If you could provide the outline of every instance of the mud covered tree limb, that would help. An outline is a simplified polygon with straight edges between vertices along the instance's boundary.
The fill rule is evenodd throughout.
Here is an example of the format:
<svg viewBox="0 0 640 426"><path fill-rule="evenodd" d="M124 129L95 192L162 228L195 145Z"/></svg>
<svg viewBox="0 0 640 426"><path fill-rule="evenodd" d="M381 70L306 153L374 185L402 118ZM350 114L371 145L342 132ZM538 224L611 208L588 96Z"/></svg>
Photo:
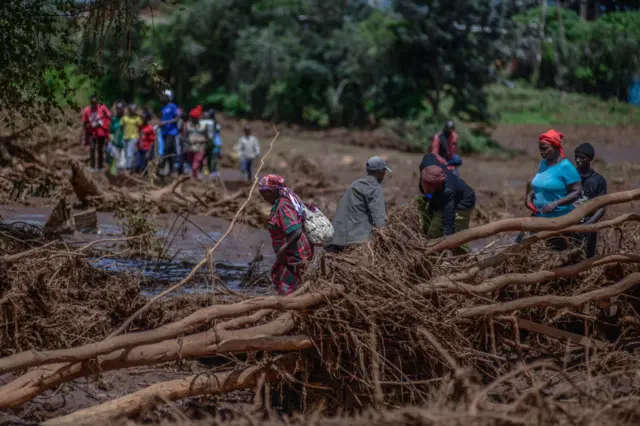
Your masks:
<svg viewBox="0 0 640 426"><path fill-rule="evenodd" d="M578 295L566 296L557 296L551 295L527 297L507 302L460 309L456 313L464 318L471 318L481 316L489 316L503 314L515 311L532 308L550 307L559 308L575 308L596 300L604 299L618 295L627 291L640 283L640 271L629 275L615 284L607 287L602 288Z"/></svg>
<svg viewBox="0 0 640 426"><path fill-rule="evenodd" d="M520 285L530 285L558 278L573 276L595 267L613 263L640 263L640 255L624 254L613 254L611 255L604 255L585 260L577 264L549 270L544 270L530 273L502 275L485 281L477 285L472 285L453 281L444 277L432 283L422 285L418 287L418 291L428 295L437 290L453 293L466 294L484 294L499 290L509 285L519 284Z"/></svg>
<svg viewBox="0 0 640 426"><path fill-rule="evenodd" d="M41 246L37 247L21 252L15 254L7 255L3 256L2 258L5 262L9 263L13 263L30 257L53 246L59 245L60 241L51 241Z"/></svg>
<svg viewBox="0 0 640 426"><path fill-rule="evenodd" d="M564 232L584 233L589 232L595 232L610 227L618 226L626 222L633 221L640 221L640 215L633 213L621 215L611 220L602 221L594 224L585 224L577 225L561 230L539 232L524 239L521 243L512 245L501 252L489 258L479 261L476 265L464 272L449 275L447 278L452 281L465 281L473 278L481 271L488 268L497 266L508 259L509 256L516 254L530 247L534 244L547 238L552 237Z"/></svg>
<svg viewBox="0 0 640 426"><path fill-rule="evenodd" d="M240 370L236 370L208 375L204 374L195 375L180 379L155 384L141 390L117 399L55 419L49 420L43 424L47 426L55 426L70 425L79 426L84 425L89 426L99 423L131 416L143 413L154 408L156 405L185 398L207 394L214 394L255 387L259 380L270 381L278 380L283 373L294 374L296 370L296 362L294 357L288 356L277 361L275 365L263 365L253 366Z"/></svg>
<svg viewBox="0 0 640 426"><path fill-rule="evenodd" d="M0 359L0 372L5 373L38 365L50 364L62 362L76 362L85 360L121 349L159 342L185 334L191 333L200 327L217 318L234 317L265 309L288 310L304 309L322 302L328 297L341 291L339 287L333 287L316 292L293 297L270 296L253 298L237 303L226 305L216 305L200 309L183 319L152 330L112 337L95 343L68 349L61 349L43 352L33 351L22 352Z"/></svg>
<svg viewBox="0 0 640 426"><path fill-rule="evenodd" d="M292 313L286 313L268 323L240 330L228 331L224 330L217 332L210 330L185 337L137 347L130 349L123 349L98 357L93 360L71 364L63 363L42 366L19 377L0 389L0 410L18 406L47 390L74 379L94 375L97 371L104 372L125 368L150 365L183 359L209 356L219 353L244 352L261 350L276 351L295 351L312 347L312 341L307 336L281 336L295 329L295 324Z"/></svg>
<svg viewBox="0 0 640 426"><path fill-rule="evenodd" d="M503 232L514 231L534 232L541 231L560 231L578 223L584 217L605 206L629 202L640 199L640 189L612 193L595 198L577 207L571 213L555 218L540 218L534 217L503 219L495 222L462 231L446 237L429 247L429 251L441 251L456 248L466 243Z"/></svg>

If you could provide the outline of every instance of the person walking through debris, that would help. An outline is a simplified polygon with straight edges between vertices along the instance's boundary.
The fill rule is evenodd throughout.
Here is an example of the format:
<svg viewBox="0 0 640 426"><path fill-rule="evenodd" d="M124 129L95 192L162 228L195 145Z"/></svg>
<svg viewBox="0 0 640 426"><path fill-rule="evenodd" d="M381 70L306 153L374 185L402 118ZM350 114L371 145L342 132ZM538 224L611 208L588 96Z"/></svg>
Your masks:
<svg viewBox="0 0 640 426"><path fill-rule="evenodd" d="M219 175L220 161L222 157L222 148L223 142L220 134L221 130L221 127L219 123L215 124L214 140L212 153L210 153L210 173L212 177L218 177Z"/></svg>
<svg viewBox="0 0 640 426"><path fill-rule="evenodd" d="M331 243L324 250L336 253L341 251L350 246L371 240L374 228L383 228L386 224L386 205L382 188L382 184L387 172L392 173L385 160L377 156L369 158L366 164L367 175L353 182L340 199L333 222L334 232L334 237Z"/></svg>
<svg viewBox="0 0 640 426"><path fill-rule="evenodd" d="M260 155L260 147L257 138L251 134L251 129L246 123L243 129L244 135L240 137L238 144L238 153L241 164L241 171L246 173L248 181L253 179L252 168L253 163Z"/></svg>
<svg viewBox="0 0 640 426"><path fill-rule="evenodd" d="M457 153L458 136L455 130L455 123L450 120L445 123L442 131L434 135L431 146L430 151L431 154L435 155L439 163L445 166L448 170L457 174L457 168L463 163L460 157Z"/></svg>
<svg viewBox="0 0 640 426"><path fill-rule="evenodd" d="M213 171L214 167L214 142L216 133L216 129L215 110L209 110L204 112L202 117L201 122L205 124L207 128L207 142L205 148L205 158L206 162L205 173L206 175L210 175Z"/></svg>
<svg viewBox="0 0 640 426"><path fill-rule="evenodd" d="M306 263L313 259L314 251L313 245L309 241L303 229L304 207L297 195L289 188L285 186L284 180L280 175L265 175L259 182L259 192L264 199L272 205L267 227L272 240L272 245L276 256L276 260L271 270L271 277L279 295L290 295L300 284Z"/></svg>
<svg viewBox="0 0 640 426"><path fill-rule="evenodd" d="M209 136L209 131L207 123L201 120L202 112L202 107L199 105L189 112L189 119L185 126L186 140L186 161L190 168L192 177L195 179L199 178L200 169L204 161L205 154L205 150Z"/></svg>
<svg viewBox="0 0 640 426"><path fill-rule="evenodd" d="M123 124L125 147L126 161L124 166L128 171L133 171L134 167L135 154L142 125L143 125L143 121L142 117L138 115L137 108L138 107L134 104L129 105L127 114L123 119Z"/></svg>
<svg viewBox="0 0 640 426"><path fill-rule="evenodd" d="M539 148L542 159L538 168L537 173L532 181L532 188L527 197L525 205L538 217L553 218L565 215L573 210L573 203L578 200L582 192L581 178L575 167L565 156L563 145L563 134L553 129L539 135ZM549 244L554 250L561 251L567 248L566 235L548 240Z"/></svg>
<svg viewBox="0 0 640 426"><path fill-rule="evenodd" d="M109 137L110 131L111 113L107 107L103 104L99 103L97 95L94 93L91 97L91 104L84 109L82 114L83 132L81 135L81 142L84 146L88 138L90 151L90 171L98 170L103 171L106 142Z"/></svg>
<svg viewBox="0 0 640 426"><path fill-rule="evenodd" d="M155 128L150 123L152 117L151 114L146 113L143 118L143 122L139 132L139 136L137 144L136 158L135 171L139 173L143 173L147 166L149 159L153 156L154 145L156 137Z"/></svg>
<svg viewBox="0 0 640 426"><path fill-rule="evenodd" d="M110 155L108 161L108 167L110 174L115 175L119 169L120 170L124 168L125 157L123 137L122 120L124 113L124 103L117 103L115 107L115 112L110 124L110 142L107 151Z"/></svg>
<svg viewBox="0 0 640 426"><path fill-rule="evenodd" d="M607 183L604 177L591 168L591 164L595 157L595 151L593 146L588 143L583 143L576 148L574 152L577 169L581 179L582 191L581 197L574 203L577 205L599 196L607 194ZM584 233L582 236L586 244L586 257L591 258L595 256L597 243L597 232ZM586 224L592 224L596 223L602 219L606 212L606 208L602 207L596 211L593 215L585 217L580 222Z"/></svg>
<svg viewBox="0 0 640 426"><path fill-rule="evenodd" d="M175 103L173 103L173 94L171 90L165 90L163 93L165 103L161 111L161 129L163 141L163 159L160 165L160 170L163 171L168 164L168 175L171 176L174 166L174 161L176 161L176 155L178 151L179 137L178 121L179 119L178 109Z"/></svg>
<svg viewBox="0 0 640 426"><path fill-rule="evenodd" d="M419 189L421 194L417 200L418 209L420 216L420 225L423 232L428 238L440 238L469 228L471 215L475 207L476 199L475 193L472 188L456 175L445 167L434 154L426 154L420 165L420 178ZM460 251L467 252L471 249L465 245L461 247ZM452 254L451 250L447 252L448 256Z"/></svg>

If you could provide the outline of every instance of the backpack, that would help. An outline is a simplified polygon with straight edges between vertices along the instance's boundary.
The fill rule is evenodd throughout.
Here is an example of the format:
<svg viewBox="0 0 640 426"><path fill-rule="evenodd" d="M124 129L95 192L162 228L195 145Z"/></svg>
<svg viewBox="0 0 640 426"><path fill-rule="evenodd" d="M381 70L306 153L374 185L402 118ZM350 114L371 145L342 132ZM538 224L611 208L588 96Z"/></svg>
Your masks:
<svg viewBox="0 0 640 426"><path fill-rule="evenodd" d="M303 226L305 232L311 244L315 246L327 246L332 242L334 234L334 229L329 219L314 205L307 206L303 204L304 217Z"/></svg>

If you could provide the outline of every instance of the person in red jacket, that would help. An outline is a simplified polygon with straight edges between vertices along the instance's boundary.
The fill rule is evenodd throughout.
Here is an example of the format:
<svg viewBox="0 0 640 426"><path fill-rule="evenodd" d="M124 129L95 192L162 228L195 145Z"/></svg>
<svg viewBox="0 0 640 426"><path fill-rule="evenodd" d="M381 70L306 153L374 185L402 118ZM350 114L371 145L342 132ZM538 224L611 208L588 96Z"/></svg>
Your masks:
<svg viewBox="0 0 640 426"><path fill-rule="evenodd" d="M154 126L150 124L151 115L147 113L143 117L143 123L140 129L140 138L138 139L136 157L136 172L141 173L146 169L149 158L150 159L156 137Z"/></svg>
<svg viewBox="0 0 640 426"><path fill-rule="evenodd" d="M104 105L99 103L97 95L94 93L91 97L91 103L83 111L82 115L83 131L81 135L81 142L84 146L89 141L90 153L90 171L96 170L96 153L97 155L97 169L102 171L104 164L104 159L106 143L109 138L110 133L111 111Z"/></svg>
<svg viewBox="0 0 640 426"><path fill-rule="evenodd" d="M434 135L430 149L430 153L435 155L439 163L446 167L449 171L456 172L456 167L461 164L460 158L457 154L458 135L455 131L455 123L451 120L446 122L442 131Z"/></svg>

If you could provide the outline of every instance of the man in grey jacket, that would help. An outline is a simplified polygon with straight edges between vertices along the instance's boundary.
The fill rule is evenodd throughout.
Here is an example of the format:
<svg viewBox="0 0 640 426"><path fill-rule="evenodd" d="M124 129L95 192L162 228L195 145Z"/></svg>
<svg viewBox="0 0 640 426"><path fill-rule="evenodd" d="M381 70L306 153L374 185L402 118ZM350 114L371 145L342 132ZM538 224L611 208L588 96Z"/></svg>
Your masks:
<svg viewBox="0 0 640 426"><path fill-rule="evenodd" d="M387 172L391 172L385 161L377 155L368 160L366 165L367 175L353 182L343 195L339 202L333 224L334 230L334 237L331 245L326 248L329 252L341 252L348 246L368 241L372 236L372 229L383 227L386 223L386 206L381 184Z"/></svg>

